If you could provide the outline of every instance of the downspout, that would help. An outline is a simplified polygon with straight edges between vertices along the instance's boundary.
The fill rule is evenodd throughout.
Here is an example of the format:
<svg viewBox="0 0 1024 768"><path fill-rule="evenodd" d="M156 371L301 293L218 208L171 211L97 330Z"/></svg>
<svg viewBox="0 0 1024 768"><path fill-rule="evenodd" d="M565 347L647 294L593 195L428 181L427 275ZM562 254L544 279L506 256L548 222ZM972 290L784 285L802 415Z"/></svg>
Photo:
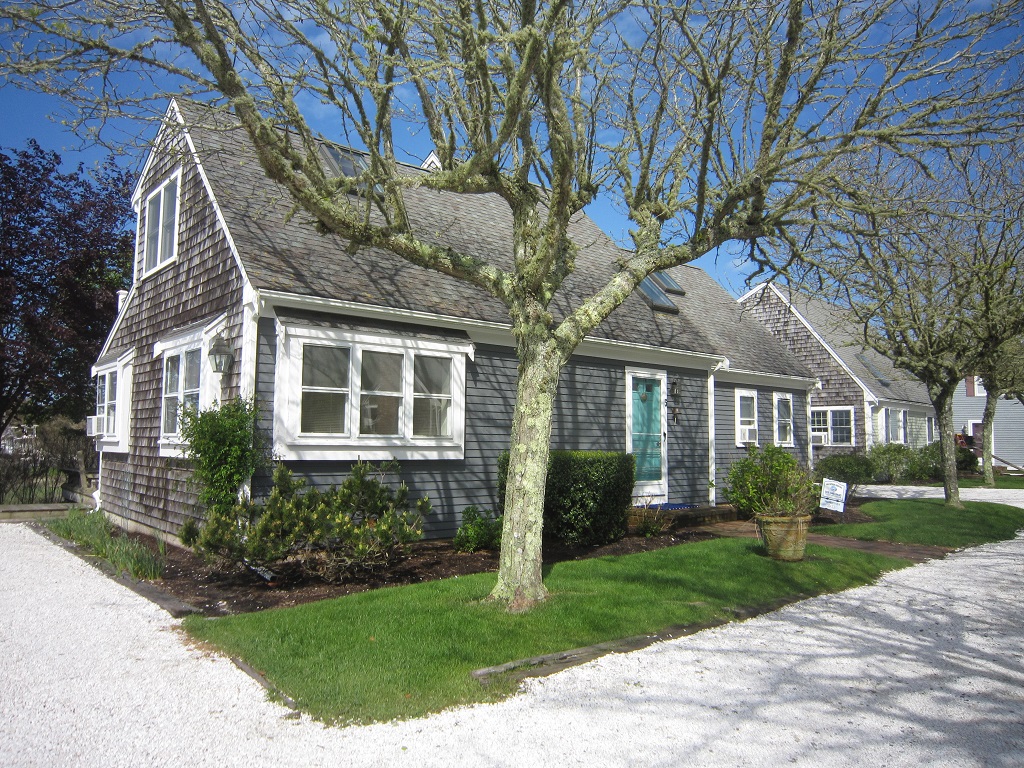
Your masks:
<svg viewBox="0 0 1024 768"><path fill-rule="evenodd" d="M708 372L708 418L709 440L709 463L708 467L709 475L708 489L709 491L708 502L710 506L715 506L717 502L716 485L717 471L715 429L716 425L715 404L715 373L720 370L727 370L730 364L728 358L724 358Z"/></svg>

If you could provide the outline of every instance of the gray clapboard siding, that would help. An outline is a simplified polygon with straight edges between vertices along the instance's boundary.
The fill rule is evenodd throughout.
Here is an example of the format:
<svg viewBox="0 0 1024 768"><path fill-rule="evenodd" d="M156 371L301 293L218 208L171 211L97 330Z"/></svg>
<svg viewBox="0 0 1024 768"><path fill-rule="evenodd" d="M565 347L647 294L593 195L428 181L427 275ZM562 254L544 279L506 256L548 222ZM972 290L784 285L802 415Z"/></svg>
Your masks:
<svg viewBox="0 0 1024 768"><path fill-rule="evenodd" d="M1000 399L997 405L993 428L993 454L1016 466L1024 466L1024 406L1017 400ZM965 384L962 380L955 389L953 407L954 429L961 432L971 421L982 421L986 398L984 395L968 397Z"/></svg>
<svg viewBox="0 0 1024 768"><path fill-rule="evenodd" d="M716 478L717 498L720 503L725 501L726 478L732 465L747 455L746 449L736 445L736 406L735 393L737 389L757 391L757 414L759 445L762 449L774 441L774 392L791 394L793 399L793 416L794 446L785 448L804 466L808 465L807 440L806 395L800 391L730 383L716 380L715 393L716 402L715 406Z"/></svg>
<svg viewBox="0 0 1024 768"><path fill-rule="evenodd" d="M466 440L463 460L403 461L398 478L408 485L412 499L427 495L435 511L425 523L425 534L432 537L453 536L466 506L473 505L496 510L501 502L496 497L496 470L498 455L508 448L516 390L517 360L512 349L479 344L466 370ZM626 450L625 400L625 365L581 356L571 360L562 373L554 412L551 445L555 449ZM669 442L670 502L703 503L707 497L707 466L708 462L706 374L689 371L668 371L669 378L681 381L678 402L680 413L678 424L668 423ZM274 369L277 339L275 320L264 317L259 326L257 373L257 391L262 411L261 425L268 430L273 428ZM288 461L289 469L312 485L326 487L342 483L351 469L351 461ZM254 483L255 492L267 492L268 477Z"/></svg>

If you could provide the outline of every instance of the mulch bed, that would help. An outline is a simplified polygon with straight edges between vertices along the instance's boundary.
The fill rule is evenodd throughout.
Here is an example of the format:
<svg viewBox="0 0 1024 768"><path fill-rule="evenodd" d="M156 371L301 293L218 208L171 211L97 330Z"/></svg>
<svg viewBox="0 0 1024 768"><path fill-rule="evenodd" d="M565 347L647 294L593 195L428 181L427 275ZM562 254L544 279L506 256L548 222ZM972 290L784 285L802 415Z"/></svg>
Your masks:
<svg viewBox="0 0 1024 768"><path fill-rule="evenodd" d="M174 546L167 546L164 577L151 583L208 616L221 616L296 605L387 586L412 584L438 579L497 570L498 552L461 553L454 550L450 540L428 540L412 544L409 556L384 573L357 578L342 584L333 585L314 580L283 576L273 587L263 578L245 567L228 569L207 563L190 551ZM617 542L602 546L575 548L546 544L544 550L545 564L610 555L621 555L655 550L678 544L715 538L712 533L684 530L653 537L628 536ZM130 534L156 549L156 541L151 537L138 534Z"/></svg>

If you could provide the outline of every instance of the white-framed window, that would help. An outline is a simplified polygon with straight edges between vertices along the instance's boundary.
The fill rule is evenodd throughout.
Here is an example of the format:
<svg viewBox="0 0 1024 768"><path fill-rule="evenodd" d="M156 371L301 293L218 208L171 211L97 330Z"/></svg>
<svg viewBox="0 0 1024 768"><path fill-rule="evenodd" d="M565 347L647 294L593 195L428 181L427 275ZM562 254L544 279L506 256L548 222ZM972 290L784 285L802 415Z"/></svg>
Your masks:
<svg viewBox="0 0 1024 768"><path fill-rule="evenodd" d="M219 396L220 378L212 369L208 353L213 337L224 329L224 315L204 327L198 326L161 340L154 345L154 358L160 359L161 370L160 407L160 456L179 457L183 455L180 434L182 405L199 410L210 408L217 402Z"/></svg>
<svg viewBox="0 0 1024 768"><path fill-rule="evenodd" d="M927 416L926 419L927 443L931 443L937 439L936 426L936 420L934 416Z"/></svg>
<svg viewBox="0 0 1024 768"><path fill-rule="evenodd" d="M791 393L775 392L774 397L774 445L790 447L794 446L793 401Z"/></svg>
<svg viewBox="0 0 1024 768"><path fill-rule="evenodd" d="M339 329L281 325L275 389L275 450L286 459L411 459L462 458L464 453L465 415L465 359L473 354L472 342L453 342L352 332Z"/></svg>
<svg viewBox="0 0 1024 768"><path fill-rule="evenodd" d="M811 423L810 428L812 444L819 445L842 446L852 446L854 441L854 417L852 408L816 408L811 410Z"/></svg>
<svg viewBox="0 0 1024 768"><path fill-rule="evenodd" d="M180 169L148 197L143 208L145 237L144 241L143 274L146 275L175 260L177 256L178 217L181 175Z"/></svg>
<svg viewBox="0 0 1024 768"><path fill-rule="evenodd" d="M97 447L101 450L116 452L124 452L128 450L128 437L130 413L130 399L134 351L133 349L115 361L93 367L96 385L96 406L95 415L89 418L86 431L97 439Z"/></svg>
<svg viewBox="0 0 1024 768"><path fill-rule="evenodd" d="M165 354L163 361L163 379L161 437L165 440L176 438L180 431L180 412L183 405L198 410L200 405L202 350L198 347L177 350L172 354Z"/></svg>
<svg viewBox="0 0 1024 768"><path fill-rule="evenodd" d="M749 444L759 445L757 407L757 390L736 389L735 394L735 410L736 444L738 448Z"/></svg>
<svg viewBox="0 0 1024 768"><path fill-rule="evenodd" d="M885 408L883 414L883 423L886 442L891 443L906 443L908 431L907 428L907 420L908 416L906 410L890 408Z"/></svg>

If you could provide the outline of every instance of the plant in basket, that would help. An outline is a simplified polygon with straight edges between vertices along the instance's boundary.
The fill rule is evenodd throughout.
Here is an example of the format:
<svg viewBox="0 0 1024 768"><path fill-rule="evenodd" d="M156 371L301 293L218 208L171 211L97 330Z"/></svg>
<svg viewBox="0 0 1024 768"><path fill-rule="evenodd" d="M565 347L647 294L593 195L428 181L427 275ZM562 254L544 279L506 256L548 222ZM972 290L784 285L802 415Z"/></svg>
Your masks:
<svg viewBox="0 0 1024 768"><path fill-rule="evenodd" d="M753 516L760 536L772 558L794 562L803 558L808 528L817 499L813 480L792 455L775 446L766 446L763 450L751 445L747 456L732 466L727 477L727 499L742 513Z"/></svg>

